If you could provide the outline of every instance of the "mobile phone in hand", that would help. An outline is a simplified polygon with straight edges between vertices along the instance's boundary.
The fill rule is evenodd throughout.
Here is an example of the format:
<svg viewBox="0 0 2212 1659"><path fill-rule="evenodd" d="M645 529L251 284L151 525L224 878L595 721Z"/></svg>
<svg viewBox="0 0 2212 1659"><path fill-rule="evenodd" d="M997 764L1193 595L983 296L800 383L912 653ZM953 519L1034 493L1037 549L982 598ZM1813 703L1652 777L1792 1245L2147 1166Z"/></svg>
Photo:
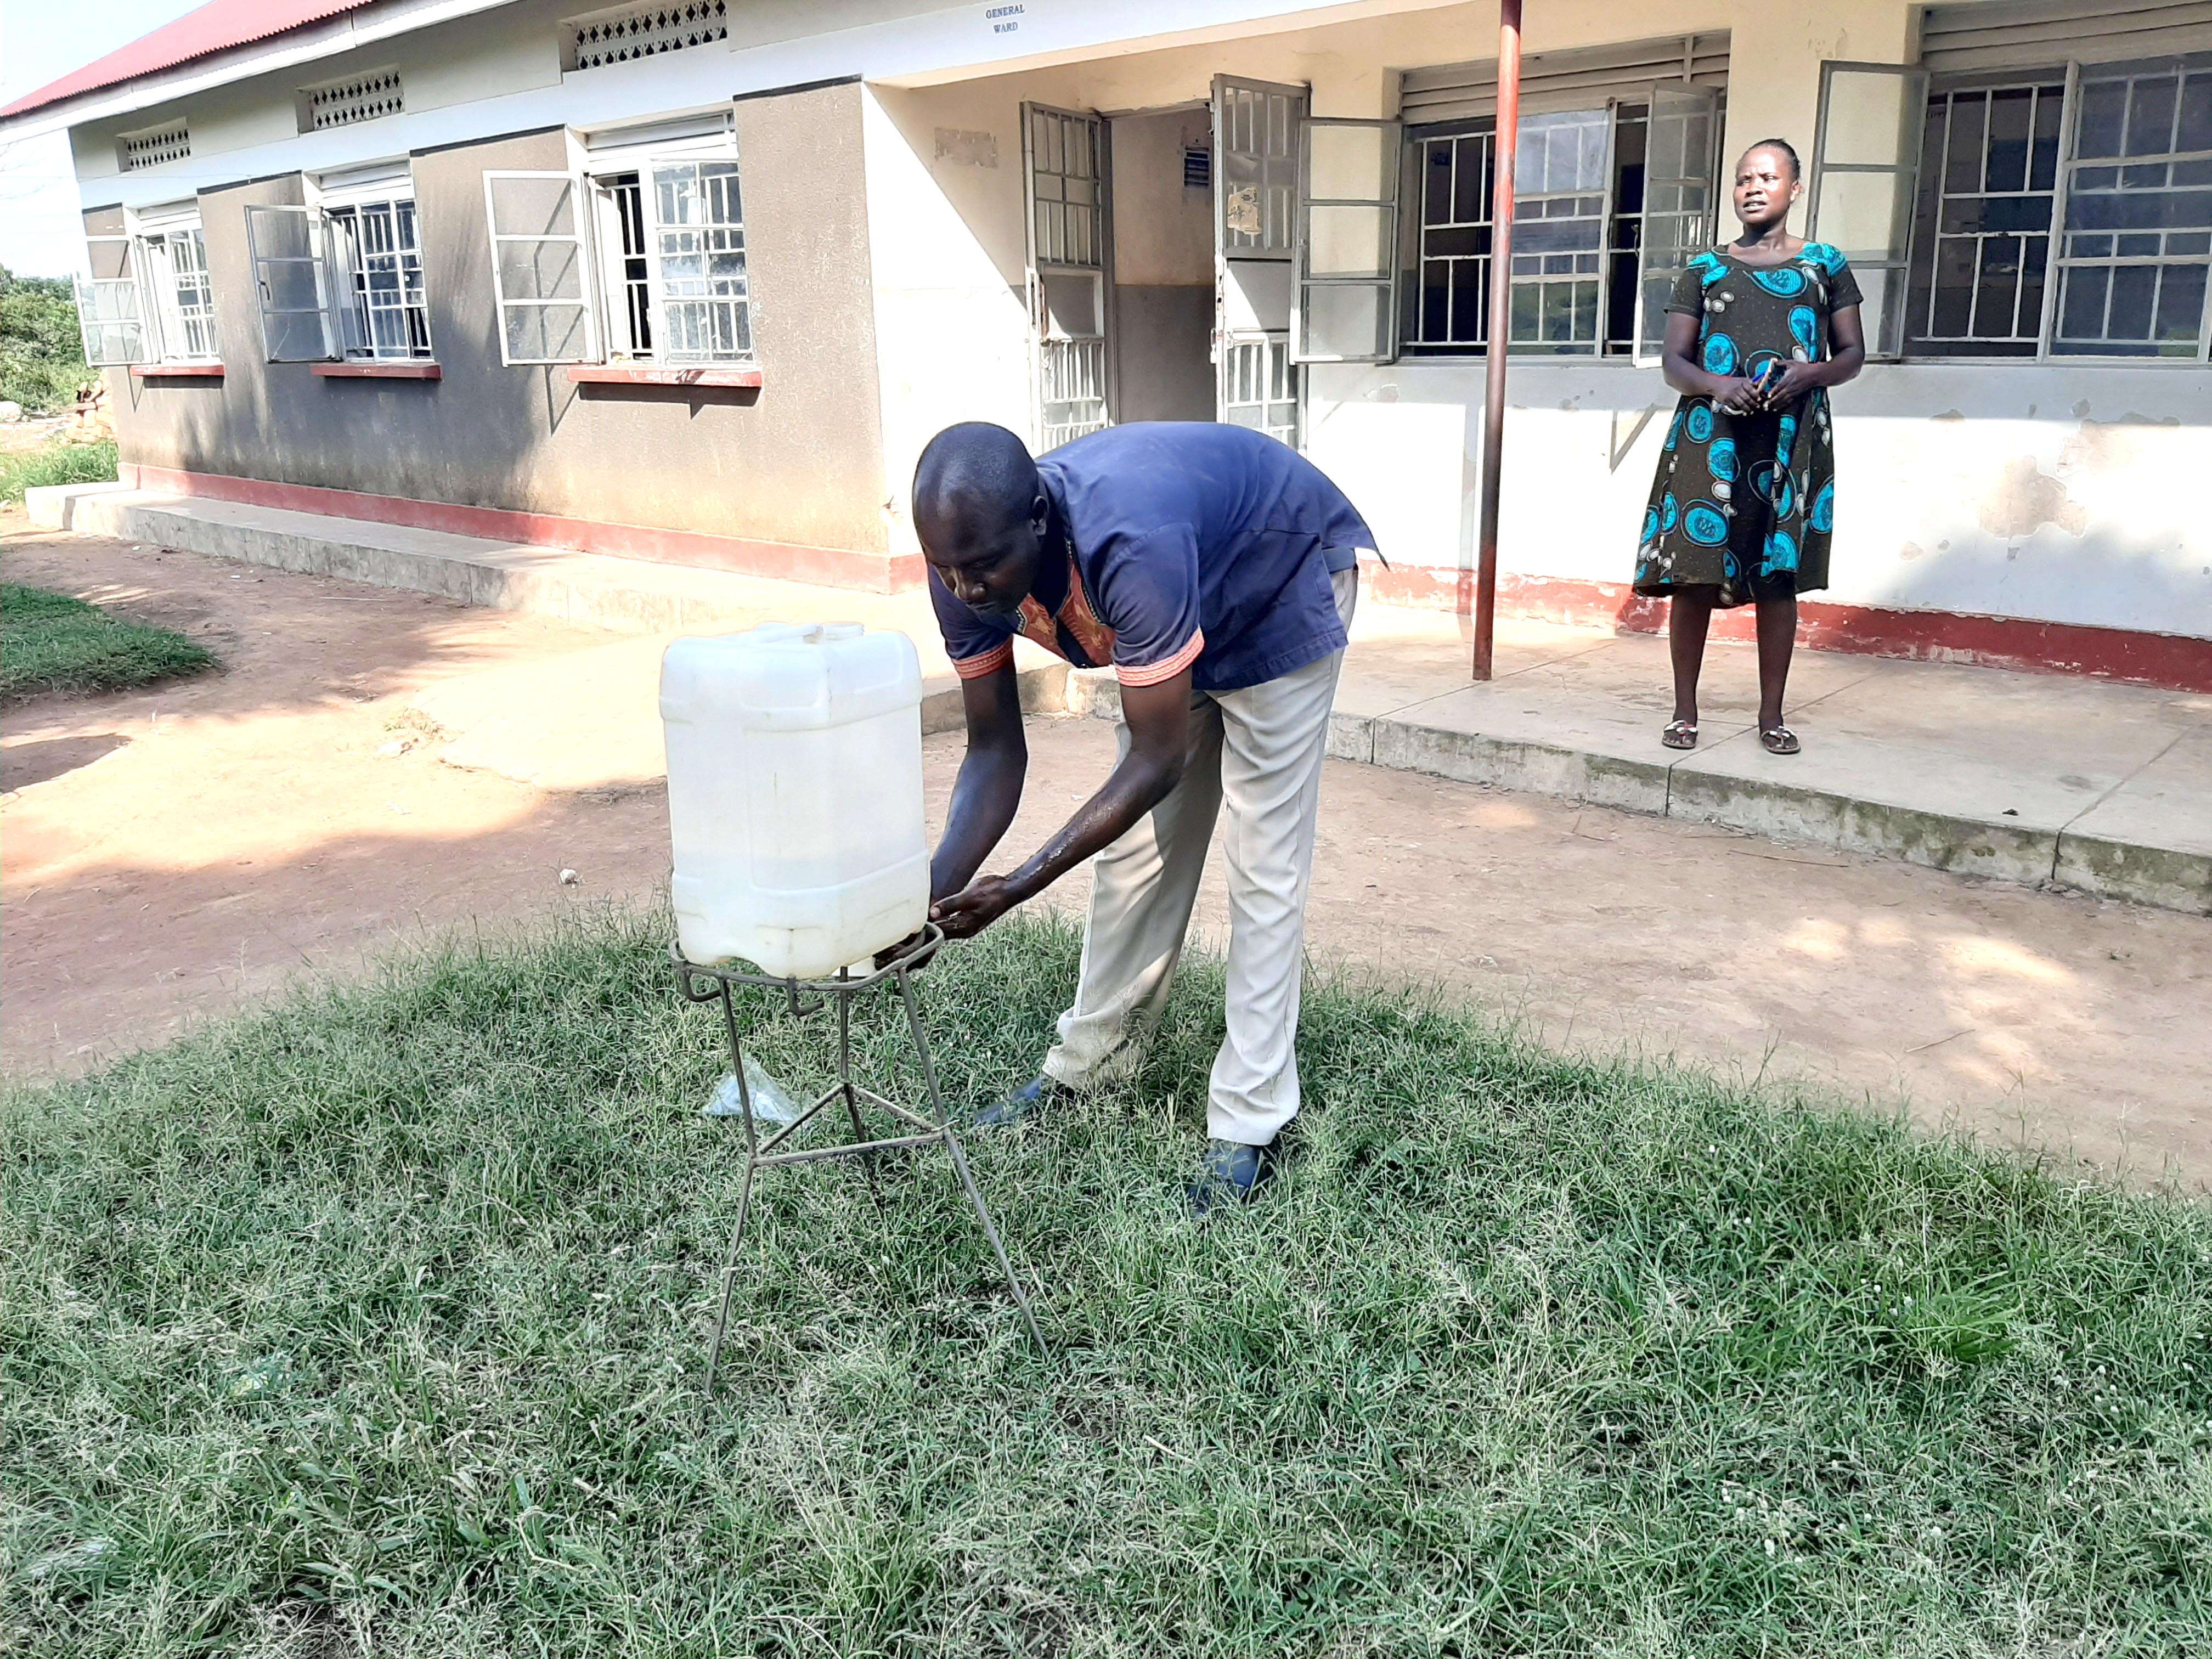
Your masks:
<svg viewBox="0 0 2212 1659"><path fill-rule="evenodd" d="M1778 361L1771 361L1762 368L1755 381L1756 389L1762 398L1770 398L1778 386L1786 372L1786 366Z"/></svg>

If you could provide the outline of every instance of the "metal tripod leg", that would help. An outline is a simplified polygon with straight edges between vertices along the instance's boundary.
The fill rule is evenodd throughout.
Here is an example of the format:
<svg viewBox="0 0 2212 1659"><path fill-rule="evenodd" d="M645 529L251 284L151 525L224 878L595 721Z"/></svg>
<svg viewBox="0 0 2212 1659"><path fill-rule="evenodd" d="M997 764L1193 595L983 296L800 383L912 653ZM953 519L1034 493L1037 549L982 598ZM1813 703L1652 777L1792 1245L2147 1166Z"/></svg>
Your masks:
<svg viewBox="0 0 2212 1659"><path fill-rule="evenodd" d="M852 1080L851 1024L852 993L838 994L839 1051L839 1085L856 1145L870 1139L858 1109L856 1091ZM878 1215L884 1213L884 1205L876 1175L874 1155L863 1152L858 1159Z"/></svg>
<svg viewBox="0 0 2212 1659"><path fill-rule="evenodd" d="M719 1311L705 1380L702 1409L714 1397L733 1303L738 1256L747 1228L757 1173L765 1167L857 1156L879 1211L883 1205L873 1168L874 1153L881 1148L944 1145L1033 1339L1042 1354L1050 1354L1030 1300L978 1188L943 1099L909 968L933 955L944 938L933 928L929 938L899 960L855 980L841 971L837 981L780 980L696 967L674 951L685 996L692 1001L720 1001L747 1143L737 1217L722 1271ZM839 1076L837 1085L816 1100L801 1118L769 1136L764 1149L754 1116L732 997L732 985L757 984L785 994L794 1015L815 1012L822 1004L802 1002L801 991L836 997L839 1006ZM896 979L928 1093L932 1119L854 1083L850 1019L852 997L889 976ZM849 1146L787 1152L781 1149L787 1138L841 1095L855 1137ZM871 1136L858 1109L864 1096L915 1133ZM695 990L695 978L717 981L711 994Z"/></svg>
<svg viewBox="0 0 2212 1659"><path fill-rule="evenodd" d="M757 1137L728 982L721 982L719 999L724 1018L733 1073L738 1081L746 1146L738 1214L723 1267L719 1314L705 1381L704 1397L711 1402L715 1389L720 1358L724 1345L732 1308L738 1252L748 1221L757 1158Z"/></svg>
<svg viewBox="0 0 2212 1659"><path fill-rule="evenodd" d="M1037 1324L1030 1303L970 1171L962 1146L941 1097L917 999L908 972L903 966L897 970L896 979L928 1091L933 1113L942 1127L945 1142L969 1199L979 1219L1040 1352L1048 1356L1050 1350Z"/></svg>

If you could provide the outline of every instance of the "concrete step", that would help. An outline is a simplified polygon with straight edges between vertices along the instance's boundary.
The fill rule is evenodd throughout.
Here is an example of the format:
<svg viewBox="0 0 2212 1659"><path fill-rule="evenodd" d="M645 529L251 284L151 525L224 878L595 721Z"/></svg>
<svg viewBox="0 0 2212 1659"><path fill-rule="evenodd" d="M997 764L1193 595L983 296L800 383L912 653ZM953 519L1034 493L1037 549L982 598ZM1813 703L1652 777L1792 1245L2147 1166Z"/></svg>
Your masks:
<svg viewBox="0 0 2212 1659"><path fill-rule="evenodd" d="M899 616L928 616L926 592L876 592L488 539L439 531L196 496L163 495L116 484L56 486L29 490L26 502L32 524L206 553L273 568L441 594L465 603L544 615L626 631L667 633L728 628L804 599L811 614L856 615L891 606Z"/></svg>
<svg viewBox="0 0 2212 1659"><path fill-rule="evenodd" d="M1424 624L1411 612L1363 608L1333 715L1329 751L1334 757L1731 828L1768 837L1897 858L1956 873L2212 915L2212 696L2060 677L1800 652L1793 673L1790 719L1806 744L1799 756L1775 757L1763 750L1742 690L1756 683L1747 649L1713 647L1709 657L1698 749L1683 754L1662 749L1656 738L1669 713L1665 641L1500 622L1498 674L1474 685L1451 621ZM1069 713L1118 718L1120 696L1110 671L1075 671L1063 699Z"/></svg>

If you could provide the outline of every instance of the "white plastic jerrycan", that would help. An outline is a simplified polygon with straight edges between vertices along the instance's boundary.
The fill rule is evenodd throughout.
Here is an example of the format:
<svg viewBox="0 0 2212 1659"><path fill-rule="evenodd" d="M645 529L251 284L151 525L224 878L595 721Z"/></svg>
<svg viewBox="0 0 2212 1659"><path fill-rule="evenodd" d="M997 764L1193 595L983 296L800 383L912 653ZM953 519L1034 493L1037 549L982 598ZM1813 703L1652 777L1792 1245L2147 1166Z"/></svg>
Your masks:
<svg viewBox="0 0 2212 1659"><path fill-rule="evenodd" d="M775 976L815 977L857 962L919 930L927 917L929 863L923 812L920 667L913 641L898 631L868 632L859 623L768 624L739 634L676 640L664 654L660 685L673 860L673 901L683 956L703 966L739 958Z"/></svg>

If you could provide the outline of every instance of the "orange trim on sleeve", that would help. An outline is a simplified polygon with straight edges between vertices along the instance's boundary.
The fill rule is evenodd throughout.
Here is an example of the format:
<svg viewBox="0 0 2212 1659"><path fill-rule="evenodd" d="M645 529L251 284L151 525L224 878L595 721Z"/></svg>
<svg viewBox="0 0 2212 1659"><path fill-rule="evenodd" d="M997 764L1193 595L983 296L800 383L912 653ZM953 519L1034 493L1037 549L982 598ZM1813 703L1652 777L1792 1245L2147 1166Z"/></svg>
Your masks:
<svg viewBox="0 0 2212 1659"><path fill-rule="evenodd" d="M981 653L963 659L954 659L952 665L957 676L963 679L980 678L1011 665L1013 659L1012 641L1007 640Z"/></svg>
<svg viewBox="0 0 2212 1659"><path fill-rule="evenodd" d="M1136 666L1116 665L1116 678L1121 685L1143 687L1161 684L1175 678L1190 667L1202 653L1205 644L1202 629L1195 629L1189 641L1170 657L1157 663Z"/></svg>

